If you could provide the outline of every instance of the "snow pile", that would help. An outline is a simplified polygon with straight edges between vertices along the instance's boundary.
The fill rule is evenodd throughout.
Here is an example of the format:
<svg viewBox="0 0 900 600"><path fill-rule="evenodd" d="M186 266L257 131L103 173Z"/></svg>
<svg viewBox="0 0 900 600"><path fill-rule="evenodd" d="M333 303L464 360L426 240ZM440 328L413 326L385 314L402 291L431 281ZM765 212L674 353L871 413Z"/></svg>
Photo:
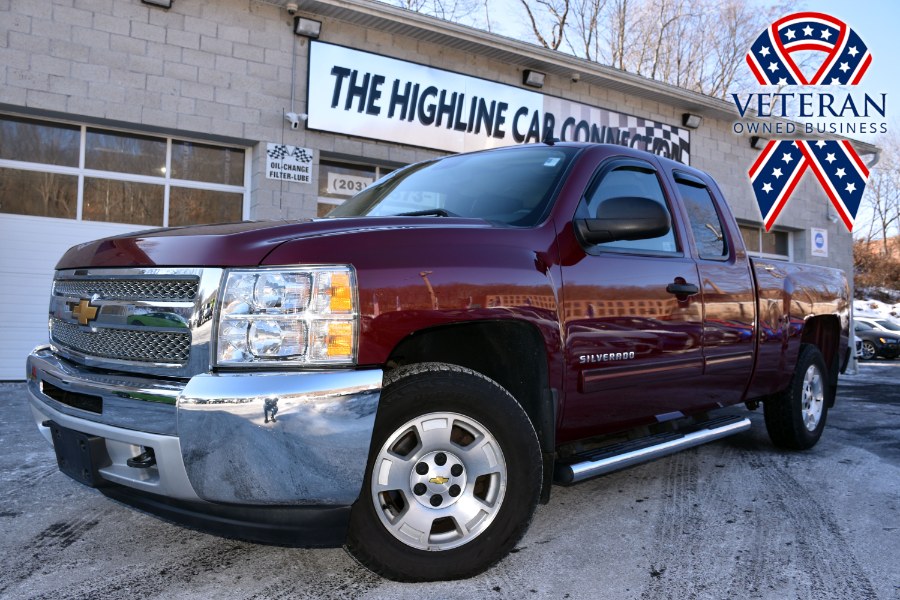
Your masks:
<svg viewBox="0 0 900 600"><path fill-rule="evenodd" d="M861 300L854 300L853 304L854 316L863 317L890 319L900 324L900 303L889 304L873 299L865 299Z"/></svg>

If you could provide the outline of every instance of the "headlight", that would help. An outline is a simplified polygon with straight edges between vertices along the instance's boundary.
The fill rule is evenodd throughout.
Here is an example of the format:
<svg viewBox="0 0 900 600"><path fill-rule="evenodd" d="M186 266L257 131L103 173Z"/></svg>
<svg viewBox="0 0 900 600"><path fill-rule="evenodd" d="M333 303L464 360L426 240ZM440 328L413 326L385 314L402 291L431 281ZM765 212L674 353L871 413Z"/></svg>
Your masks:
<svg viewBox="0 0 900 600"><path fill-rule="evenodd" d="M216 363L221 366L249 364L352 364L355 360L358 319L354 273L350 266L324 266L290 269L236 269L227 271L218 309L218 331L216 343Z"/></svg>

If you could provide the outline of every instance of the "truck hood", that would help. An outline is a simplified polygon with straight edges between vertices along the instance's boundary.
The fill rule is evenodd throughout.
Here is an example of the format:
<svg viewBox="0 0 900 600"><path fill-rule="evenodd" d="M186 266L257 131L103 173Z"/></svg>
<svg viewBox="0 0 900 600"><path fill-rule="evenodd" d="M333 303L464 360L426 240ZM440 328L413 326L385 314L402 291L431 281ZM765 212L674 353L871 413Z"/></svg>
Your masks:
<svg viewBox="0 0 900 600"><path fill-rule="evenodd" d="M369 217L361 218L323 219L299 221L263 221L149 230L111 237L74 246L66 252L57 265L56 269L70 269L92 267L184 266L195 267L234 267L259 265L274 249L288 241L311 238L395 229L447 229L492 228L492 224L476 219L451 219L436 217Z"/></svg>

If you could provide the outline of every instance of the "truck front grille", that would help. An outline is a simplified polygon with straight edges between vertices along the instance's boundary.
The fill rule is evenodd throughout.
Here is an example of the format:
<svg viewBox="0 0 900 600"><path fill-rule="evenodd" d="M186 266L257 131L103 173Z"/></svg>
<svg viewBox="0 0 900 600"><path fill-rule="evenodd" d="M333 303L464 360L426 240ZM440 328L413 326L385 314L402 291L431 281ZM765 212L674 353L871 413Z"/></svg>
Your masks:
<svg viewBox="0 0 900 600"><path fill-rule="evenodd" d="M54 295L78 298L89 298L95 295L104 298L126 301L161 301L165 302L180 301L193 301L197 294L199 283L197 279L155 279L110 278L106 279L59 279L54 282Z"/></svg>
<svg viewBox="0 0 900 600"><path fill-rule="evenodd" d="M188 360L191 348L191 335L187 332L144 331L129 329L105 328L92 331L56 318L51 320L51 341L86 355L110 359L154 363L183 363Z"/></svg>
<svg viewBox="0 0 900 600"><path fill-rule="evenodd" d="M223 270L218 268L152 266L148 267L86 268L58 270L54 279L49 310L50 341L56 353L67 360L96 369L152 376L188 378L210 369L210 347L216 303Z"/></svg>

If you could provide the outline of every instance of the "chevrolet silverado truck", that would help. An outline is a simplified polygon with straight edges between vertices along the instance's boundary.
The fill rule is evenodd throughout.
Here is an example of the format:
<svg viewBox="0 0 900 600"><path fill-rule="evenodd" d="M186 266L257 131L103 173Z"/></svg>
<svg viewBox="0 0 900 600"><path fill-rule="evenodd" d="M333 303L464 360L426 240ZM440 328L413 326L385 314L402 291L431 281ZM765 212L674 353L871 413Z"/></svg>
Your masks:
<svg viewBox="0 0 900 600"><path fill-rule="evenodd" d="M505 556L524 534L538 502L549 502L552 483L566 485L745 430L751 425L742 409L764 407L764 422L775 446L808 449L820 439L848 353L848 282L839 270L750 257L717 184L705 173L661 157L619 146L548 142L445 157L396 170L337 208L326 218L299 222L254 222L146 231L78 245L58 262L49 308L49 344L35 349L26 362L30 402L40 432L52 443L62 472L120 501L234 536L307 546L342 544L364 565L388 578L415 581L463 578L481 572Z"/></svg>

